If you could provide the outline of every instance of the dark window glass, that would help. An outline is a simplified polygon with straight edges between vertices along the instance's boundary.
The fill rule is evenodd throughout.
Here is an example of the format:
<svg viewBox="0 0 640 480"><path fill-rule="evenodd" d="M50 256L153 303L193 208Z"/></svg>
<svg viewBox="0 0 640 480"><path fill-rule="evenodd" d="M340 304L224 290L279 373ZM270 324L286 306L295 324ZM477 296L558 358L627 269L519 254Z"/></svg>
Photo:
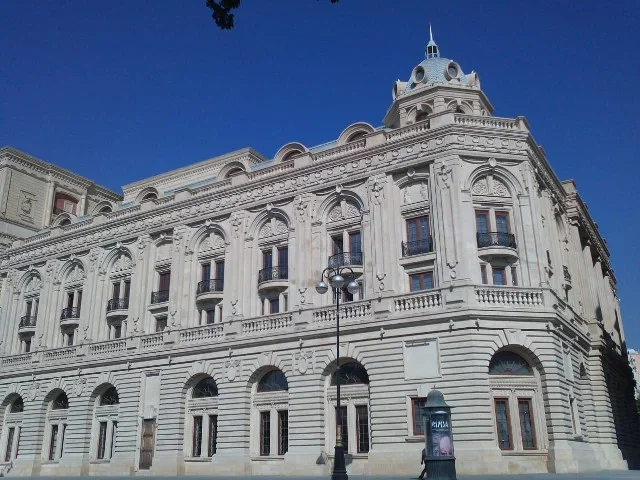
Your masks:
<svg viewBox="0 0 640 480"><path fill-rule="evenodd" d="M202 442L202 438L203 416L194 416L193 419L194 426L193 427L193 440L192 457L200 457L201 453Z"/></svg>
<svg viewBox="0 0 640 480"><path fill-rule="evenodd" d="M287 269L288 265L288 248L279 248L278 251L278 258L279 264L278 264L281 269Z"/></svg>
<svg viewBox="0 0 640 480"><path fill-rule="evenodd" d="M124 294L124 299L128 299L130 295L130 291L131 283L130 281L125 281L124 284L125 289Z"/></svg>
<svg viewBox="0 0 640 480"><path fill-rule="evenodd" d="M288 450L288 411L284 410L282 411L278 411L279 430L278 445L278 455L284 455Z"/></svg>
<svg viewBox="0 0 640 480"><path fill-rule="evenodd" d="M25 340L25 353L29 353L31 350L31 340L29 339L27 340Z"/></svg>
<svg viewBox="0 0 640 480"><path fill-rule="evenodd" d="M24 407L23 398L19 397L12 403L10 412L13 413L20 413L24 411Z"/></svg>
<svg viewBox="0 0 640 480"><path fill-rule="evenodd" d="M423 409L426 404L426 398L412 398L413 424L413 435L424 435L423 414Z"/></svg>
<svg viewBox="0 0 640 480"><path fill-rule="evenodd" d="M518 399L518 403L520 423L523 445L524 450L536 449L536 444L535 433L532 416L532 405L530 399Z"/></svg>
<svg viewBox="0 0 640 480"><path fill-rule="evenodd" d="M120 297L120 282L114 282L113 285L113 299L119 299Z"/></svg>
<svg viewBox="0 0 640 480"><path fill-rule="evenodd" d="M341 364L339 371L341 385L369 384L369 378L367 372L361 364L357 362L350 362L345 364ZM338 369L332 374L331 385L336 385L336 378L338 373Z"/></svg>
<svg viewBox="0 0 640 480"><path fill-rule="evenodd" d="M111 440L111 446L110 457L113 457L115 451L117 435L117 421L113 421L113 426Z"/></svg>
<svg viewBox="0 0 640 480"><path fill-rule="evenodd" d="M164 318L160 318L156 319L156 332L161 332L165 330L167 326L167 319L165 316Z"/></svg>
<svg viewBox="0 0 640 480"><path fill-rule="evenodd" d="M351 232L353 233L349 233L349 240L350 252L353 253L358 253L362 251L361 244L361 236L360 232Z"/></svg>
<svg viewBox="0 0 640 480"><path fill-rule="evenodd" d="M37 319L38 315L39 305L39 299L35 299L34 304L34 308L33 315L34 319Z"/></svg>
<svg viewBox="0 0 640 480"><path fill-rule="evenodd" d="M215 309L211 309L206 311L206 320L207 324L213 324L215 321Z"/></svg>
<svg viewBox="0 0 640 480"><path fill-rule="evenodd" d="M483 285L484 284L488 284L487 271L485 264L480 266L481 270L481 275Z"/></svg>
<svg viewBox="0 0 640 480"><path fill-rule="evenodd" d="M498 268L494 267L492 270L493 281L493 285L506 285L505 270L504 268Z"/></svg>
<svg viewBox="0 0 640 480"><path fill-rule="evenodd" d="M225 279L224 278L224 268L225 262L223 261L219 261L215 263L216 273L216 279L221 280Z"/></svg>
<svg viewBox="0 0 640 480"><path fill-rule="evenodd" d="M5 458L5 462L9 462L11 459L13 444L15 433L15 427L10 427L7 436L7 440Z"/></svg>
<svg viewBox="0 0 640 480"><path fill-rule="evenodd" d="M58 425L52 425L51 428L51 433L49 451L49 460L55 460L56 450L57 450L58 430Z"/></svg>
<svg viewBox="0 0 640 480"><path fill-rule="evenodd" d="M263 375L261 379L258 384L257 391L259 392L263 392L284 391L288 390L288 384L285 374L280 370L271 370Z"/></svg>
<svg viewBox="0 0 640 480"><path fill-rule="evenodd" d="M489 231L488 216L486 212L476 212L476 228L478 233L486 233Z"/></svg>
<svg viewBox="0 0 640 480"><path fill-rule="evenodd" d="M158 290L161 291L169 291L170 289L170 272L159 273L159 286Z"/></svg>
<svg viewBox="0 0 640 480"><path fill-rule="evenodd" d="M207 263L202 265L201 270L201 279L202 281L206 281L210 279L211 275L211 267L210 263Z"/></svg>
<svg viewBox="0 0 640 480"><path fill-rule="evenodd" d="M267 251L263 251L263 267L264 269L268 269L273 267L273 255L271 250Z"/></svg>
<svg viewBox="0 0 640 480"><path fill-rule="evenodd" d="M358 449L358 453L365 453L369 452L369 435L368 412L368 407L365 405L357 405L356 408L356 421L357 429Z"/></svg>
<svg viewBox="0 0 640 480"><path fill-rule="evenodd" d="M511 438L511 433L509 417L508 399L495 399L495 409L497 429L498 436L499 448L503 450L510 450L513 448Z"/></svg>
<svg viewBox="0 0 640 480"><path fill-rule="evenodd" d="M82 302L83 293L82 290L78 290L80 291L77 291L77 304L76 306L78 310L78 314L79 313L81 308Z"/></svg>
<svg viewBox="0 0 640 480"><path fill-rule="evenodd" d="M503 351L495 354L491 360L489 367L489 374L510 375L532 375L533 373L531 368L527 362L519 355L513 352L507 351Z"/></svg>
<svg viewBox="0 0 640 480"><path fill-rule="evenodd" d="M73 292L69 292L68 294L67 292L67 308L73 308L74 294Z"/></svg>
<svg viewBox="0 0 640 480"><path fill-rule="evenodd" d="M516 267L512 266L511 269L512 284L513 286L517 286L518 285L517 272Z"/></svg>
<svg viewBox="0 0 640 480"><path fill-rule="evenodd" d="M31 301L27 301L29 302L26 302L26 310L25 315L28 317L32 316L31 315L32 306L32 302Z"/></svg>
<svg viewBox="0 0 640 480"><path fill-rule="evenodd" d="M107 389L102 395L100 399L100 406L107 405L115 405L119 404L119 397L116 388L112 386Z"/></svg>
<svg viewBox="0 0 640 480"><path fill-rule="evenodd" d="M421 272L423 273L414 274L410 275L410 287L411 291L416 291L428 289L433 289L433 276L432 272Z"/></svg>
<svg viewBox="0 0 640 480"><path fill-rule="evenodd" d="M260 413L260 456L269 456L270 454L270 411L264 411Z"/></svg>
<svg viewBox="0 0 640 480"><path fill-rule="evenodd" d="M425 240L429 238L429 219L427 215L423 217L415 218L406 220L407 230L407 242L416 242L421 240Z"/></svg>
<svg viewBox="0 0 640 480"><path fill-rule="evenodd" d="M509 233L509 229L508 214L504 213L496 213L496 229L498 233Z"/></svg>
<svg viewBox="0 0 640 480"><path fill-rule="evenodd" d="M105 457L106 438L107 434L107 422L100 422L99 427L98 441L97 458L100 459L104 459Z"/></svg>
<svg viewBox="0 0 640 480"><path fill-rule="evenodd" d="M74 337L73 333L68 333L66 336L67 342L67 346L72 346L73 344L73 337Z"/></svg>
<svg viewBox="0 0 640 480"><path fill-rule="evenodd" d="M279 299L277 298L271 298L273 299L269 299L269 306L270 312L271 314L278 313L279 313Z"/></svg>
<svg viewBox="0 0 640 480"><path fill-rule="evenodd" d="M348 453L348 431L347 414L347 410L346 406L341 406L339 410L336 406L336 427L341 436L342 444L344 451Z"/></svg>
<svg viewBox="0 0 640 480"><path fill-rule="evenodd" d="M201 398L214 397L218 395L218 391L216 381L211 377L206 377L198 382L194 387L192 397L195 398Z"/></svg>
<svg viewBox="0 0 640 480"><path fill-rule="evenodd" d="M217 415L209 415L209 435L208 456L211 457L216 453L217 449Z"/></svg>
<svg viewBox="0 0 640 480"><path fill-rule="evenodd" d="M332 237L333 253L334 255L337 254L343 253L344 249L343 243L343 239L342 234L338 236Z"/></svg>
<svg viewBox="0 0 640 480"><path fill-rule="evenodd" d="M52 408L53 410L64 409L68 409L69 407L67 395L63 392L62 391L56 398L53 402Z"/></svg>
<svg viewBox="0 0 640 480"><path fill-rule="evenodd" d="M114 338L117 339L121 338L122 334L122 329L121 325L115 325L114 328Z"/></svg>

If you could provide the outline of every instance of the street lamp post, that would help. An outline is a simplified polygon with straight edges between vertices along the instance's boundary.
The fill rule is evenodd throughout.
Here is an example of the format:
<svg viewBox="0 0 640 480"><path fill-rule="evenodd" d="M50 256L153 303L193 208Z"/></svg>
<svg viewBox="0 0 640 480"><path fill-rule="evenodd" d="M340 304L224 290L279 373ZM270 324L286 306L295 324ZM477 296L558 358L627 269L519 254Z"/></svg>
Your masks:
<svg viewBox="0 0 640 480"><path fill-rule="evenodd" d="M336 420L336 431L335 452L332 476L332 480L348 480L346 469L344 451L344 447L342 443L342 422L338 426L338 420L341 414L341 406L340 387L341 383L340 360L340 338L339 315L340 297L341 291L346 281L346 277L351 279L346 286L349 293L354 294L359 290L359 286L354 279L353 270L348 267L338 266L326 268L322 273L321 279L316 286L316 291L321 294L325 294L329 289L330 285L333 290L336 306L336 389L337 397ZM328 280L329 285L323 281ZM341 419L343 422L347 419Z"/></svg>

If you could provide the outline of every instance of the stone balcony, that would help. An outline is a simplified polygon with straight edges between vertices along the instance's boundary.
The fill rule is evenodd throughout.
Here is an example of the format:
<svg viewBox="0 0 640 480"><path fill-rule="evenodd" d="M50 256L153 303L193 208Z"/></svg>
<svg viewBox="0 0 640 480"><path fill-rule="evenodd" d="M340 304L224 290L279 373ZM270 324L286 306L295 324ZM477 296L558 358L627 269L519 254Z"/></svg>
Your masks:
<svg viewBox="0 0 640 480"><path fill-rule="evenodd" d="M199 306L216 304L223 299L224 283L224 279L208 279L210 280L205 280L198 283L196 289L196 302Z"/></svg>
<svg viewBox="0 0 640 480"><path fill-rule="evenodd" d="M200 346L208 348L235 348L269 336L281 336L299 339L320 334L332 335L335 330L337 314L334 304L318 308L311 308L252 318L229 317L221 323L185 328L170 328L162 332L143 334L133 334L125 338L36 351L0 358L0 371L11 371L48 368L58 368L63 365L89 363L94 364L116 357L130 361L156 355L166 355L175 349L177 353L192 352ZM463 285L457 287L427 290L404 294L344 303L340 305L339 317L340 325L345 334L363 329L378 331L382 335L395 324L400 325L418 321L441 322L451 325L457 321L472 322L467 312L486 320L501 321L505 315L529 316L548 319L547 328L556 328L560 321L572 328L580 335L586 334L585 323L576 311L567 306L551 289L481 285Z"/></svg>
<svg viewBox="0 0 640 480"><path fill-rule="evenodd" d="M19 333L35 333L36 325L36 320L37 320L35 316L25 316L21 317L18 329Z"/></svg>
<svg viewBox="0 0 640 480"><path fill-rule="evenodd" d="M128 316L129 298L116 298L110 299L107 303L106 312L106 316L108 320L120 320Z"/></svg>
<svg viewBox="0 0 640 480"><path fill-rule="evenodd" d="M518 258L517 246L514 234L509 233L497 232L479 232L476 234L477 240L478 255L481 257L491 259L489 258L501 257L513 260Z"/></svg>
<svg viewBox="0 0 640 480"><path fill-rule="evenodd" d="M271 290L274 291L282 291L288 288L289 283L288 266L277 266L261 269L258 273L258 290L260 293Z"/></svg>
<svg viewBox="0 0 640 480"><path fill-rule="evenodd" d="M76 326L79 324L80 314L80 307L68 307L63 309L60 316L60 323L62 327L69 326Z"/></svg>

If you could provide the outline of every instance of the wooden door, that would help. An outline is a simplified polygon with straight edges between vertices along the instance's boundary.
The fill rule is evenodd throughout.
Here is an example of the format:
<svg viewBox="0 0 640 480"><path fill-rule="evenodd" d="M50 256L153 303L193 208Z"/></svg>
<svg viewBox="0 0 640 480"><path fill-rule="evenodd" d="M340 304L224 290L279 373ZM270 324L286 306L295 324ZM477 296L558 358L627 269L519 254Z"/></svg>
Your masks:
<svg viewBox="0 0 640 480"><path fill-rule="evenodd" d="M142 434L140 456L140 463L139 465L140 469L148 469L151 467L152 463L154 449L155 425L155 419L144 419L142 426Z"/></svg>

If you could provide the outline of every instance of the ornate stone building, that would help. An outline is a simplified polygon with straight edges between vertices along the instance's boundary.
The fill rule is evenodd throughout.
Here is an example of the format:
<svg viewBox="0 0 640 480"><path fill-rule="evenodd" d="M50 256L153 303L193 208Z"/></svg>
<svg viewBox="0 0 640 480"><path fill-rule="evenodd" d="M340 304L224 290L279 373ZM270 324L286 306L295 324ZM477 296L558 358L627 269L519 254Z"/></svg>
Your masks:
<svg viewBox="0 0 640 480"><path fill-rule="evenodd" d="M525 118L496 118L476 73L464 74L460 65L441 56L433 40L407 82L397 82L382 128L355 122L333 141L311 149L297 142L284 145L271 160L247 148L125 186L122 200L102 189L111 211L96 206L66 217L68 224L43 225L37 234L15 242L1 256L0 458L8 475L127 474L148 470L158 474L327 474L331 468L338 420L351 474L417 474L423 441L421 407L430 388L437 387L451 405L455 451L459 473L562 472L625 468L638 451L637 422L630 393L623 332L609 252L571 181L559 182L532 136ZM319 295L314 287L326 265L350 265L360 288L356 293L343 292L340 311L343 408L335 409L336 311L330 295ZM24 158L11 149L2 154Z"/></svg>

